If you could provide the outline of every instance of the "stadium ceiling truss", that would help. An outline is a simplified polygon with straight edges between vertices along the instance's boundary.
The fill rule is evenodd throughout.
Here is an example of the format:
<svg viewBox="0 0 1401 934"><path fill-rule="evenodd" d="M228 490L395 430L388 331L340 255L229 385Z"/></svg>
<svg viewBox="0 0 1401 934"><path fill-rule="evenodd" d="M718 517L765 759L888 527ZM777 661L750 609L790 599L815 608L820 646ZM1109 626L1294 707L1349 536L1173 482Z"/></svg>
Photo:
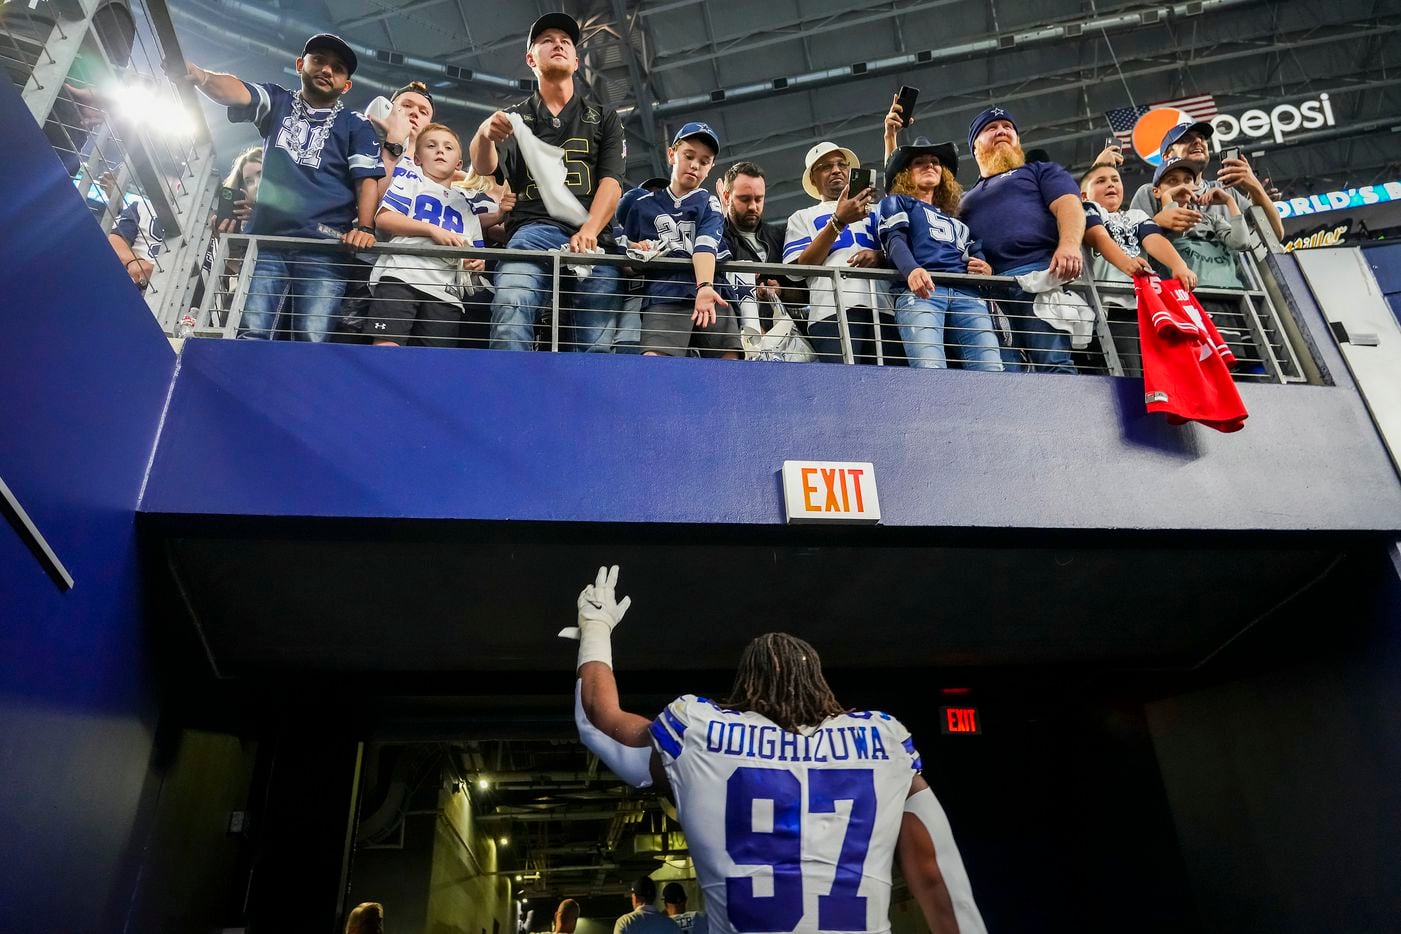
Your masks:
<svg viewBox="0 0 1401 934"><path fill-rule="evenodd" d="M1240 141L1265 161L1277 185L1294 193L1401 178L1401 8L1382 0L1133 2L1065 0L1023 5L995 0L894 0L877 4L831 0L566 0L561 4L584 26L581 77L598 97L623 114L629 142L628 173L632 182L663 172L668 135L687 119L704 119L722 136L721 167L742 158L759 162L769 174L770 219L777 219L805 203L799 179L805 149L820 138L840 139L870 163L880 160L880 123L895 89L905 83L921 89L916 133L963 142L970 116L995 101L1017 115L1026 148L1041 147L1066 166L1086 167L1110 132L1105 110L1211 93L1224 114L1330 96L1335 125L1278 142L1270 137ZM491 110L522 97L530 82L523 60L524 34L535 15L560 6L557 0L521 4L455 0L284 0L274 4L237 0L169 0L191 58L253 76L284 77L300 36L329 27L363 49L361 77L373 90L425 79L440 100L439 116L469 131ZM965 164L965 185L977 174Z"/></svg>

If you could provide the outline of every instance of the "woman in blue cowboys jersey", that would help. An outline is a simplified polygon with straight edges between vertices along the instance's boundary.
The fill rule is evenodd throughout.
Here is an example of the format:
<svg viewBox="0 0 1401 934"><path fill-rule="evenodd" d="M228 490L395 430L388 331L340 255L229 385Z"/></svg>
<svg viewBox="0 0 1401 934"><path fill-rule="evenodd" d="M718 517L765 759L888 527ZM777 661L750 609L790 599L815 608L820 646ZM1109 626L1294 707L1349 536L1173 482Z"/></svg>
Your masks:
<svg viewBox="0 0 1401 934"><path fill-rule="evenodd" d="M887 713L846 709L835 698L823 676L818 652L800 638L776 632L758 637L744 650L730 697L723 702L682 694L653 721L621 709L612 665L611 634L631 603L614 597L619 568L603 568L578 597L578 625L559 634L579 641L576 717L582 740L617 774L636 785L669 784L696 869L712 931L718 934L853 932L884 934L890 931L891 866L898 855L904 877L933 934L985 932L944 814L921 774L922 763L907 730Z"/></svg>
<svg viewBox="0 0 1401 934"><path fill-rule="evenodd" d="M956 219L962 190L956 180L957 158L953 143L933 144L923 138L894 150L885 168L889 195L880 203L878 231L883 248L903 278L891 288L895 296L895 315L911 367L946 368L945 332L959 348L963 369L1002 372L1000 350L987 306L972 290L935 284L933 273L991 274L991 266L969 251L970 234L966 225Z"/></svg>

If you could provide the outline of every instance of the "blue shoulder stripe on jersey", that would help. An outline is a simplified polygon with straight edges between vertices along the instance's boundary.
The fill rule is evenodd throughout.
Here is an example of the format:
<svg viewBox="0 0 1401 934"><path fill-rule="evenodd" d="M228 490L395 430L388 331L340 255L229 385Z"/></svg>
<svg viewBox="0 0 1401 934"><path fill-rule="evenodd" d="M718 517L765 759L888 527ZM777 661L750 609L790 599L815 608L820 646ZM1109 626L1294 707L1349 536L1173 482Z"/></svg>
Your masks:
<svg viewBox="0 0 1401 934"><path fill-rule="evenodd" d="M682 751L682 746L671 734L661 722L660 719L653 721L649 728L654 739L662 750L674 759L679 758Z"/></svg>
<svg viewBox="0 0 1401 934"><path fill-rule="evenodd" d="M881 230L891 229L897 226L908 226L909 220L906 212L900 211L884 218L879 226Z"/></svg>
<svg viewBox="0 0 1401 934"><path fill-rule="evenodd" d="M912 758L912 769L917 772L922 771L922 759L918 754L915 748L913 738L908 738L903 741L903 746L905 750Z"/></svg>
<svg viewBox="0 0 1401 934"><path fill-rule="evenodd" d="M682 723L668 708L662 711L661 717L674 733L678 739L683 739L687 728L686 724Z"/></svg>

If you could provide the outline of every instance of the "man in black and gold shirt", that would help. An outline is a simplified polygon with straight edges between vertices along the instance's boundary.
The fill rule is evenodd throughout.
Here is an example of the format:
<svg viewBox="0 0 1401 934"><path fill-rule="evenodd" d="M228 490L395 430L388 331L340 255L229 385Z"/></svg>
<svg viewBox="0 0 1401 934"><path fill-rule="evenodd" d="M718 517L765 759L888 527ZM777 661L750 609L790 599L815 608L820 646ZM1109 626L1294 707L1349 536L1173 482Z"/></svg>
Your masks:
<svg viewBox="0 0 1401 934"><path fill-rule="evenodd" d="M573 252L589 252L597 247L599 234L609 226L620 194L625 158L623 126L617 115L574 84L580 28L575 20L563 12L543 15L531 28L525 59L537 78L539 91L507 110L494 113L482 123L470 144L472 166L478 174L506 182L519 200L506 218L507 247L512 249L550 251L566 247ZM510 259L500 262L495 280L490 346L494 349L529 350L533 343L535 324L551 300L550 269L547 263ZM617 267L595 264L571 297L562 292L561 305L573 311L577 350L606 352L609 348L621 300ZM516 114L537 139L565 150L565 185L588 213L582 226L551 215L527 166L508 114Z"/></svg>

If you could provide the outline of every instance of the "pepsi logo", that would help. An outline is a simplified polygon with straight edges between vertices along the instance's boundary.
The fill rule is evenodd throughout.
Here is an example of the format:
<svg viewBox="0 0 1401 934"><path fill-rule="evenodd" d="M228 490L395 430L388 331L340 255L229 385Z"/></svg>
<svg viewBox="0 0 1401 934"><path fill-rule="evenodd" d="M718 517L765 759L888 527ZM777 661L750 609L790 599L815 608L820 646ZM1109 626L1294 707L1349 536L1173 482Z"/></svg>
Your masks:
<svg viewBox="0 0 1401 934"><path fill-rule="evenodd" d="M1131 143L1136 153L1151 166L1157 167L1162 160L1158 150L1164 136L1176 125L1183 122L1191 122L1195 119L1183 110L1172 108L1155 108L1142 115L1135 124L1131 137Z"/></svg>

